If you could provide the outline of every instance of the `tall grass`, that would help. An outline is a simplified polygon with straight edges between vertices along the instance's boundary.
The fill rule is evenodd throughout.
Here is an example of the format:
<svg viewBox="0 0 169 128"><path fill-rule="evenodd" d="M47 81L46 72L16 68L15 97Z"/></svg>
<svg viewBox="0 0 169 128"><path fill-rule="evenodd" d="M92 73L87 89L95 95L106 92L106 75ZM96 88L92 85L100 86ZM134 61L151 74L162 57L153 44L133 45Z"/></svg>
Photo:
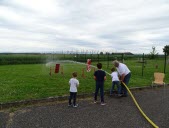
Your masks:
<svg viewBox="0 0 169 128"><path fill-rule="evenodd" d="M108 55L102 54L104 55L94 54L50 54L28 53L16 54L18 53L6 54L2 54L1 52L0 57L0 65L6 65L23 64L41 64L45 63L49 61L64 60L72 60L82 62L87 62L85 61L89 58L92 59L93 62L105 61L110 60L114 60L116 58L120 59L121 61L122 55L109 55L109 57L108 59Z"/></svg>

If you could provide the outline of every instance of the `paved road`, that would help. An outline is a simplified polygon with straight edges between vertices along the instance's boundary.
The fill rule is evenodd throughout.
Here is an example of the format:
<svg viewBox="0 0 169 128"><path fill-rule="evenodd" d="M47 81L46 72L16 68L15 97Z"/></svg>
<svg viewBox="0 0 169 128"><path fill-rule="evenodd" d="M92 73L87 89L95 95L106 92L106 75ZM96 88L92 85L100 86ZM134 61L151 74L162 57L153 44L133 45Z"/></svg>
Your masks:
<svg viewBox="0 0 169 128"><path fill-rule="evenodd" d="M109 97L105 96L106 106L102 106L99 104L93 104L91 99L79 100L79 108L71 108L67 107L67 103L59 103L52 105L46 105L22 108L18 110L13 113L4 112L0 112L0 127L3 128L153 128L142 116L134 104L130 96L121 98ZM169 128L169 87L164 88L149 89L137 91L133 91L133 93L140 106L149 118L156 124L161 128Z"/></svg>

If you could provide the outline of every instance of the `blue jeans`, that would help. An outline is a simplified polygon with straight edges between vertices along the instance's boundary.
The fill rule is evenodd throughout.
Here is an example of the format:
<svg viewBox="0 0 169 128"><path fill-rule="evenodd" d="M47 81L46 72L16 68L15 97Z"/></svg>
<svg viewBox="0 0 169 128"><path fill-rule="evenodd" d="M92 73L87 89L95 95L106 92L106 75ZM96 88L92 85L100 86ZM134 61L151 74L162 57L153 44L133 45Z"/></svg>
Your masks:
<svg viewBox="0 0 169 128"><path fill-rule="evenodd" d="M114 94L113 93L113 91L115 87L116 84L117 86L117 91L119 95L121 92L121 86L119 81L113 81L112 83L112 87L110 91L110 95Z"/></svg>
<svg viewBox="0 0 169 128"><path fill-rule="evenodd" d="M128 86L130 80L131 74L132 73L128 73L124 78L124 81L123 82ZM121 93L127 96L128 94L127 95L127 90L123 84L122 83L121 89Z"/></svg>
<svg viewBox="0 0 169 128"><path fill-rule="evenodd" d="M96 81L96 86L95 93L94 100L97 101L97 96L100 88L100 92L101 102L104 102L104 82L100 82Z"/></svg>
<svg viewBox="0 0 169 128"><path fill-rule="evenodd" d="M69 103L70 106L72 104L71 101L73 98L73 104L75 107L76 103L76 98L77 92L70 92Z"/></svg>

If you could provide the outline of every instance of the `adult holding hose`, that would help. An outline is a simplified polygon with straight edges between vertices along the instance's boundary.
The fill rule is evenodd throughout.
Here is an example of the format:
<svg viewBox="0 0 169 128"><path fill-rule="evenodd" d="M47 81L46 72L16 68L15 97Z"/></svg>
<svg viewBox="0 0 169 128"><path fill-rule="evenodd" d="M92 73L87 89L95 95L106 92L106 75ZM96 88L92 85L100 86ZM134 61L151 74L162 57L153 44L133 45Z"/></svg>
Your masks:
<svg viewBox="0 0 169 128"><path fill-rule="evenodd" d="M129 69L125 64L121 63L116 60L112 62L114 63L113 64L116 68L120 76L120 81L123 82L128 86L128 84L130 80L131 75L131 71ZM123 84L121 85L122 87L121 88L121 92L123 97L127 97L128 95L127 90Z"/></svg>

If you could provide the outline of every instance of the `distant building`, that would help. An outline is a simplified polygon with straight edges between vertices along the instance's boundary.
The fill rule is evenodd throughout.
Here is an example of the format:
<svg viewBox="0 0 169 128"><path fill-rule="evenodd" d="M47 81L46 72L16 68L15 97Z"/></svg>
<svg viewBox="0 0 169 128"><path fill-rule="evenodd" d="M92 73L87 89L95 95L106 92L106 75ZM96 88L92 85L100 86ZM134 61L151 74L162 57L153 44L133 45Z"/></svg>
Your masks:
<svg viewBox="0 0 169 128"><path fill-rule="evenodd" d="M121 54L128 55L135 55L133 53L129 52L115 52L117 53L112 53L112 55L117 55Z"/></svg>

